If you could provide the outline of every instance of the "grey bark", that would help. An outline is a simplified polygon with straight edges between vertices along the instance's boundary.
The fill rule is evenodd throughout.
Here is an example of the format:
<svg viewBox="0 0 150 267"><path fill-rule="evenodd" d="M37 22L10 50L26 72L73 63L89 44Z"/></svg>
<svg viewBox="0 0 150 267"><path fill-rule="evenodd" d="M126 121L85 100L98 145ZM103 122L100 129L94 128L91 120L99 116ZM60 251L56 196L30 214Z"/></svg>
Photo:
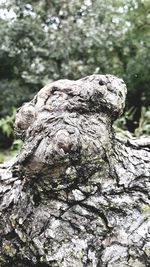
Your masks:
<svg viewBox="0 0 150 267"><path fill-rule="evenodd" d="M1 164L0 173L0 266L23 267L33 266L70 267L145 267L150 265L150 189L150 152L148 139L144 142L136 140L122 140L118 139L112 129L112 123L123 111L126 93L126 86L122 80L110 75L92 75L76 81L62 80L50 84L41 89L31 102L25 104L19 111L16 117L15 128L16 133L24 140L24 144L15 162L9 166Z"/></svg>

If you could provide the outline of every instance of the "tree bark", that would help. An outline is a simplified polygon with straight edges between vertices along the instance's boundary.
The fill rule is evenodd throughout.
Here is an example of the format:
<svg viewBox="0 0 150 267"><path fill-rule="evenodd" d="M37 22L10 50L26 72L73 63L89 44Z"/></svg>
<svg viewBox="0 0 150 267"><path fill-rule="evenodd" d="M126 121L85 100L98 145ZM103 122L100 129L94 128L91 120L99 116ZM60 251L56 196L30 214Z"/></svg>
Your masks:
<svg viewBox="0 0 150 267"><path fill-rule="evenodd" d="M145 267L150 265L150 222L149 218L150 210L150 156L149 141L144 142L137 140L122 140L118 139L112 129L112 123L123 111L125 101L126 87L122 80L110 75L92 75L76 81L62 80L50 84L41 89L31 102L25 104L19 111L16 117L15 128L16 133L24 140L24 144L18 156L13 164L7 165L1 165L0 170L0 256L0 267L27 267L31 266L70 267Z"/></svg>

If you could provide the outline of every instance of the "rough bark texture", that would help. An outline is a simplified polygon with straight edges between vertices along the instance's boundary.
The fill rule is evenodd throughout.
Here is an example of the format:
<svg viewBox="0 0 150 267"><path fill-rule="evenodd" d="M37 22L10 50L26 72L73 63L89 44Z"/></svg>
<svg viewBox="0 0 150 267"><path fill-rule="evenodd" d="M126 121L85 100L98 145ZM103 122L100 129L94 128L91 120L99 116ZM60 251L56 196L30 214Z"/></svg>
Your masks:
<svg viewBox="0 0 150 267"><path fill-rule="evenodd" d="M3 165L0 169L0 216L0 267L22 267L35 266L66 267L145 267L150 265L150 223L149 219L150 209L149 193L150 161L150 149L143 143L136 140L129 140L123 141L116 138L112 130L112 123L122 112L125 103L126 87L122 80L110 75L93 75L76 81L62 80L52 83L41 89L31 102L24 105L19 111L16 118L15 129L18 135L25 140L23 147L15 162L10 166Z"/></svg>

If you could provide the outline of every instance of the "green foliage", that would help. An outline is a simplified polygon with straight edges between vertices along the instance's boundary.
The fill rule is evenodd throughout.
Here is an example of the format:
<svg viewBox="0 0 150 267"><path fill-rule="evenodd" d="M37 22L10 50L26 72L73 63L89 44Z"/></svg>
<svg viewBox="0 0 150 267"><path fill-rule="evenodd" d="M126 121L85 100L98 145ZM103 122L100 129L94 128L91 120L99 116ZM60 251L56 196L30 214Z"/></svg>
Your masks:
<svg viewBox="0 0 150 267"><path fill-rule="evenodd" d="M89 0L53 1L42 0L32 1L12 0L5 3L0 9L14 12L14 18L5 20L1 17L0 30L0 43L1 49L0 58L0 62L3 67L0 73L0 77L5 85L5 90L10 92L10 84L12 84L12 91L18 100L12 98L10 102L17 104L27 100L32 94L48 81L63 78L70 78L75 79L93 73L111 73L123 77L127 83L132 97L138 92L139 98L142 100L141 96L147 98L149 95L149 85L150 79L149 74L150 68L149 64L150 58L149 48L150 48L150 29L149 25L150 19L149 13L150 7L150 2L145 0L136 0L132 1L120 0L115 0L101 1L97 0L93 1Z"/></svg>
<svg viewBox="0 0 150 267"><path fill-rule="evenodd" d="M133 117L136 111L134 107L131 107L129 110L125 111L123 115L118 119L114 122L113 127L118 136L122 137L123 138L131 138L133 134L134 133L129 132L127 126L127 121L132 121L133 119Z"/></svg>
<svg viewBox="0 0 150 267"><path fill-rule="evenodd" d="M127 120L128 120L132 121L133 119L134 113L136 112L135 108L131 107L128 111L126 111L124 115L119 118L114 124L113 127L115 131L119 136L124 137L131 138L132 136L136 137L143 136L141 135L149 136L150 134L150 107L147 108L147 109L144 107L142 107L141 114L138 125L137 126L134 132L134 133L129 132L127 126Z"/></svg>
<svg viewBox="0 0 150 267"><path fill-rule="evenodd" d="M123 115L116 121L114 122L114 126L115 126L124 130L127 130L127 125L126 127L127 122L125 121L130 120L132 121L133 119L134 113L135 115L136 109L133 107L132 106L129 110L125 111Z"/></svg>
<svg viewBox="0 0 150 267"><path fill-rule="evenodd" d="M13 159L18 154L20 149L21 149L22 143L23 142L19 139L18 139L14 140L14 141L9 149L0 149L0 162L8 161Z"/></svg>
<svg viewBox="0 0 150 267"><path fill-rule="evenodd" d="M147 135L149 136L150 134L150 106L147 110L145 107L142 107L141 118L140 116L139 124L138 128L135 130L135 134L136 136Z"/></svg>
<svg viewBox="0 0 150 267"><path fill-rule="evenodd" d="M0 122L0 130L3 134L4 135L7 137L9 137L13 135L13 125L15 117L16 111L14 108L11 116L7 115L6 117L1 119Z"/></svg>

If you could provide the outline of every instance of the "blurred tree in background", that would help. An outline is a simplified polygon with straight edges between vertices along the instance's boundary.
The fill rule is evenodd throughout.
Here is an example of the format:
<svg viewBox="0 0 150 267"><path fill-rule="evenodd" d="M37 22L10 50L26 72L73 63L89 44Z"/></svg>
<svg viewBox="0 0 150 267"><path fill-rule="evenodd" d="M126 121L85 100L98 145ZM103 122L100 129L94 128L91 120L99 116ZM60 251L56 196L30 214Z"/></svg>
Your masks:
<svg viewBox="0 0 150 267"><path fill-rule="evenodd" d="M150 97L150 92L149 88L150 82L150 0L93 0L27 0L0 0L0 11L0 118L11 115L13 108L19 106L24 102L29 100L42 86L51 81L63 78L76 79L94 73L99 73L103 74L110 73L123 78L128 86L128 91L127 108L135 107L132 118L126 118L126 127L133 132L137 126L133 122L139 120L142 106L148 108ZM0 137L2 132L0 127Z"/></svg>

